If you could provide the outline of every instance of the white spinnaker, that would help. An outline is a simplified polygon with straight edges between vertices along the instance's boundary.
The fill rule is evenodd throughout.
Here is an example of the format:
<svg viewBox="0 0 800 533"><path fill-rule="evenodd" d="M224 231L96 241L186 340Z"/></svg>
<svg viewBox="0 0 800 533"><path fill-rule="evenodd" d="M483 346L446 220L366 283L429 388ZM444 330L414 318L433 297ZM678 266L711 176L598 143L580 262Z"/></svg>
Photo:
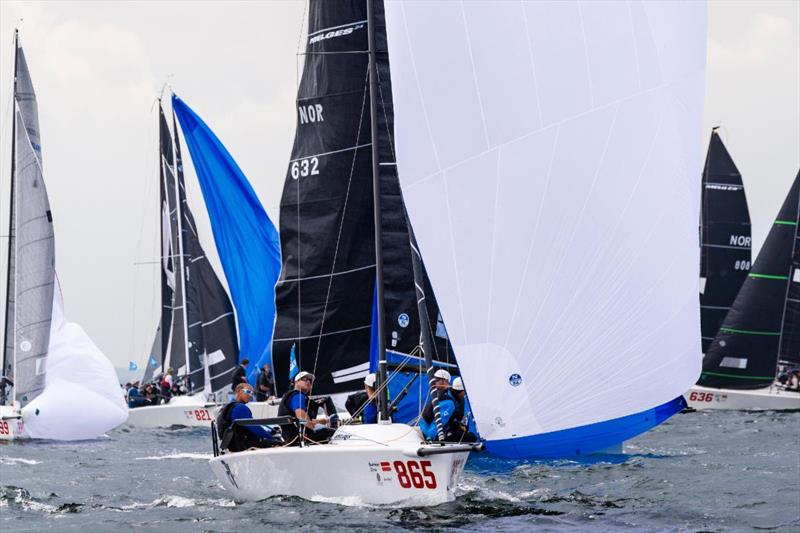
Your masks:
<svg viewBox="0 0 800 533"><path fill-rule="evenodd" d="M678 397L696 381L700 370L697 227L706 30L705 2L482 2L386 0L386 18L393 89L397 164L405 201L462 372L481 435L491 441L578 427L644 411Z"/></svg>
<svg viewBox="0 0 800 533"><path fill-rule="evenodd" d="M128 410L114 367L78 324L68 321L64 316L60 290L56 288L53 299L53 311L44 391L22 410L26 434L32 438L63 440L78 440L95 438L125 422Z"/></svg>

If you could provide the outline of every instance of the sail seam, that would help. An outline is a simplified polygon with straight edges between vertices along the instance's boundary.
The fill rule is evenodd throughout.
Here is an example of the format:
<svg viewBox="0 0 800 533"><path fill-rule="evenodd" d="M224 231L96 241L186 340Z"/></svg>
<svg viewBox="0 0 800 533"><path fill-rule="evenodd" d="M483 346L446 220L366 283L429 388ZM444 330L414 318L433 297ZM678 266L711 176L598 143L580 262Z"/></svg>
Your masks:
<svg viewBox="0 0 800 533"><path fill-rule="evenodd" d="M705 371L701 373L704 375L710 375L722 377L728 377L737 379L756 380L773 380L775 376L745 376L723 373Z"/></svg>
<svg viewBox="0 0 800 533"><path fill-rule="evenodd" d="M788 276L773 275L753 273L748 274L748 276L752 278L764 279L777 280L789 280Z"/></svg>

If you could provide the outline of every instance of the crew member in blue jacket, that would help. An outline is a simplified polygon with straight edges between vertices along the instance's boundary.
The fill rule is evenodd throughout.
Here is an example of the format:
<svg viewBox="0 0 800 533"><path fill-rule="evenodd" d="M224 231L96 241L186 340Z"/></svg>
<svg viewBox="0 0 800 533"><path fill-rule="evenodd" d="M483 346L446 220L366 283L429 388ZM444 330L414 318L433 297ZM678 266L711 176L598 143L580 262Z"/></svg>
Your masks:
<svg viewBox="0 0 800 533"><path fill-rule="evenodd" d="M377 418L378 412L376 404L377 396L376 398L375 389L376 375L373 373L369 373L364 380L365 392L367 396L367 401L363 407L362 414L362 420L364 424L372 424L377 423Z"/></svg>
<svg viewBox="0 0 800 533"><path fill-rule="evenodd" d="M456 403L452 395L449 390L451 377L449 371L442 369L438 369L434 374L434 389L433 394L438 395L438 404L442 426L445 431L456 409ZM428 400L419 422L421 431L427 440L437 440L437 427L434 415L433 406L433 395Z"/></svg>
<svg viewBox="0 0 800 533"><path fill-rule="evenodd" d="M240 451L255 447L268 447L279 443L272 430L265 426L236 426L232 423L237 420L254 418L247 404L253 398L254 392L253 387L248 383L241 383L236 386L235 393L235 400L225 406L218 416L217 420L218 432L222 442L222 448L232 452Z"/></svg>

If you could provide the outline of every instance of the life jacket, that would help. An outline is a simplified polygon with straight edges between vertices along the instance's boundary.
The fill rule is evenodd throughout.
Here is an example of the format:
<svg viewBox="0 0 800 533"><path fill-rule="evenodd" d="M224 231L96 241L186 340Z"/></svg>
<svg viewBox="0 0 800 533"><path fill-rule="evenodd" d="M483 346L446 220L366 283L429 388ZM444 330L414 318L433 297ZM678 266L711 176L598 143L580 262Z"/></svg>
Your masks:
<svg viewBox="0 0 800 533"><path fill-rule="evenodd" d="M235 452L242 451L253 447L258 447L259 441L258 437L243 427L237 426L232 426L231 413L235 405L242 402L233 401L229 403L221 410L216 419L217 433L220 440L220 448Z"/></svg>
<svg viewBox="0 0 800 533"><path fill-rule="evenodd" d="M345 404L347 410L351 416L355 416L355 415L366 403L368 399L367 392L362 391L351 394L347 398Z"/></svg>
<svg viewBox="0 0 800 533"><path fill-rule="evenodd" d="M422 418L429 424L434 421L433 402L430 398L422 413ZM449 390L442 392L438 392L438 398L439 402L446 400L453 401L457 408L458 403L453 397ZM451 419L455 418L455 413L451 418ZM463 412L463 405L462 407L462 414Z"/></svg>
<svg viewBox="0 0 800 533"><path fill-rule="evenodd" d="M277 416L289 416L294 417L296 416L294 410L289 407L289 403L292 397L296 394L304 394L295 389L291 389L283 395L279 404ZM296 424L292 422L280 425L281 431L285 442L288 443L292 442L292 445L298 445L300 441L297 441L299 434ZM308 410L310 406L306 405L304 409Z"/></svg>

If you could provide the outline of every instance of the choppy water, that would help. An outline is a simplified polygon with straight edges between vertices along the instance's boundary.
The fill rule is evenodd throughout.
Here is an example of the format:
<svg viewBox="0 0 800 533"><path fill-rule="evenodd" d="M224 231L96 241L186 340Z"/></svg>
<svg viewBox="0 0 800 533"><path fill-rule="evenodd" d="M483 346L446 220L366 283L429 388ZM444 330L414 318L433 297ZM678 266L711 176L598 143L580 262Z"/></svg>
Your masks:
<svg viewBox="0 0 800 533"><path fill-rule="evenodd" d="M588 461L509 462L475 456L468 464L455 502L431 508L405 509L343 507L288 498L277 498L256 503L236 504L214 479L205 460L211 456L208 430L185 430L130 433L118 430L98 441L75 443L35 442L0 445L0 531L171 531L252 531L306 527L311 530L435 529L573 531L641 530L650 531L800 531L800 413L709 412L683 414L625 445L625 455L598 457Z"/></svg>

